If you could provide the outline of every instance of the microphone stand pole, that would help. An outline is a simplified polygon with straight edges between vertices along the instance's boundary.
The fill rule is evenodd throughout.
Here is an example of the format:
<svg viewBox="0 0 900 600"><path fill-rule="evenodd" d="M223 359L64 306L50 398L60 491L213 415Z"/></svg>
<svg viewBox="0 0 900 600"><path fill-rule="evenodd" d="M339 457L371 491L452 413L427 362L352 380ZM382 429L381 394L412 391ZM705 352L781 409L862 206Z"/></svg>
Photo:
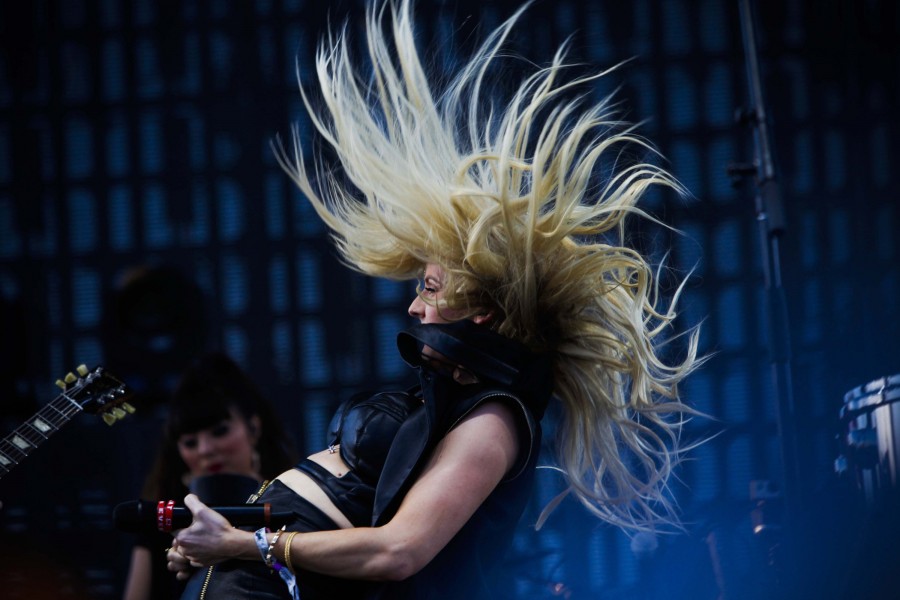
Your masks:
<svg viewBox="0 0 900 600"><path fill-rule="evenodd" d="M783 504L781 531L787 548L781 548L778 554L792 562L796 547L791 543L797 532L797 520L801 503L801 490L795 426L796 410L792 392L790 330L781 272L780 247L785 227L784 209L776 178L768 130L768 125L757 56L756 37L750 0L739 0L744 49L752 107L741 114L741 121L754 127L755 159L753 164L732 167L728 170L732 175L745 176L753 174L756 182L755 212L760 234L766 305L767 335L770 354L783 475L781 488ZM778 574L779 565L774 565L776 569L776 587L783 588L783 582Z"/></svg>

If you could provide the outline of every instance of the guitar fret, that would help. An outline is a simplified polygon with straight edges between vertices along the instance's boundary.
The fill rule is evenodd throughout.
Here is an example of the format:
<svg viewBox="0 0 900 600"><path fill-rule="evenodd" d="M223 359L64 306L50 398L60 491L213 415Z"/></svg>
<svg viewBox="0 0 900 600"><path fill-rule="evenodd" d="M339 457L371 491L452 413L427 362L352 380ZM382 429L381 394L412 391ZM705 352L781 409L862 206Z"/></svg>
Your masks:
<svg viewBox="0 0 900 600"><path fill-rule="evenodd" d="M43 419L39 416L34 418L32 422L32 426L36 428L40 433L45 434L54 431L59 428L52 425Z"/></svg>
<svg viewBox="0 0 900 600"><path fill-rule="evenodd" d="M82 376L63 386L63 392L15 430L0 440L0 477L7 473L54 433L80 412L87 411L95 414L106 410L109 406L124 402L127 393L123 383L103 372L102 367L97 367L90 373L80 370ZM131 407L125 406L131 411Z"/></svg>

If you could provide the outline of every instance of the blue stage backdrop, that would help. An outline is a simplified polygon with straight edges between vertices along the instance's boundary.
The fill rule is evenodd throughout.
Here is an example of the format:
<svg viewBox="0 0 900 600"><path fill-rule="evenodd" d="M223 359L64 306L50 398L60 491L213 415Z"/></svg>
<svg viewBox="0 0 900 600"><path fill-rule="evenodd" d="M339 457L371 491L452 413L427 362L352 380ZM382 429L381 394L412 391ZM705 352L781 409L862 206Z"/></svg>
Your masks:
<svg viewBox="0 0 900 600"><path fill-rule="evenodd" d="M2 305L0 416L3 436L57 396L54 380L80 363L105 365L135 389L138 412L112 427L82 414L0 481L4 595L33 599L45 587L57 598L120 598L132 539L111 527L112 506L136 498L156 447L165 399L179 370L203 350L223 349L244 365L278 407L302 451L321 449L332 410L347 395L375 385L407 385L411 375L394 350L394 333L405 324L415 285L368 280L341 267L317 218L274 161L270 143L296 124L304 141L310 139L296 80L309 84L314 45L327 26L351 10L350 30L361 30L364 2L181 0L40 0L0 4L0 298ZM539 0L526 12L511 42L513 51L542 65L570 37L572 59L593 70L632 60L596 85L597 98L617 88L625 116L656 144L691 197L654 196L647 207L682 232L642 227L636 241L689 279L681 325L702 322L702 348L715 356L685 387L686 399L716 420L695 419L687 428L690 439L719 433L680 468L674 488L687 528L680 535L627 537L568 500L537 534L531 527L539 509L562 489L553 470L540 470L539 487L510 557L508 598L744 598L775 584L783 574L766 559L775 538L753 534L751 487L767 499L768 518L777 522L782 469L753 181L738 186L728 174L729 163L753 161L753 131L735 123L735 111L750 103L737 0ZM900 373L898 303L900 296L900 209L891 176L898 163L899 10L890 0L758 3L759 56L787 225L780 250L787 305L798 446L799 553L792 571L813 598L853 585L840 555L817 531L828 528L849 548L862 515L857 492L833 471L845 425L839 418L844 392L879 377ZM420 0L416 13L436 72L450 71L477 38L514 12L517 1Z"/></svg>

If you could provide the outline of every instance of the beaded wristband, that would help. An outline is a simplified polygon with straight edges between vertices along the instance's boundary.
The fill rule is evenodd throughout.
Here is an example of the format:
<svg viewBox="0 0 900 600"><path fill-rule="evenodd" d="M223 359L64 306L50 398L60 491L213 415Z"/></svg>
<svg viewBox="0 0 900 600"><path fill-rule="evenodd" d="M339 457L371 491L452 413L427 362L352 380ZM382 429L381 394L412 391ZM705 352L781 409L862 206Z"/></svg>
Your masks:
<svg viewBox="0 0 900 600"><path fill-rule="evenodd" d="M271 541L268 545L264 559L266 566L278 570L283 566L275 560L273 555L276 543L281 535L286 529L286 525L283 525L280 529L276 531Z"/></svg>

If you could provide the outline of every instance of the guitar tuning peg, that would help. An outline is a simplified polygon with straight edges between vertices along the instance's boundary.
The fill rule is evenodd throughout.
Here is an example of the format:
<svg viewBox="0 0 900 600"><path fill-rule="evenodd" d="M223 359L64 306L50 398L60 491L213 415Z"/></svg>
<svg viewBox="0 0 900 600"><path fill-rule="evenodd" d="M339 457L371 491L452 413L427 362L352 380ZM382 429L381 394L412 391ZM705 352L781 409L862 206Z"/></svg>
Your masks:
<svg viewBox="0 0 900 600"><path fill-rule="evenodd" d="M61 379L57 379L55 383L60 389L65 390L66 388L66 383Z"/></svg>
<svg viewBox="0 0 900 600"><path fill-rule="evenodd" d="M117 418L112 414L108 412L102 414L102 418L105 423L110 426L112 426L117 420Z"/></svg>
<svg viewBox="0 0 900 600"><path fill-rule="evenodd" d="M76 369L77 373L82 377L88 374L89 371L85 364L80 364Z"/></svg>
<svg viewBox="0 0 900 600"><path fill-rule="evenodd" d="M128 415L127 414L122 408L118 407L115 407L110 410L116 419L121 419Z"/></svg>
<svg viewBox="0 0 900 600"><path fill-rule="evenodd" d="M76 382L78 378L71 372L70 372L65 376L64 380L65 382L70 384Z"/></svg>
<svg viewBox="0 0 900 600"><path fill-rule="evenodd" d="M124 402L121 406L126 412L130 414L134 414L136 412L136 408L128 402Z"/></svg>

